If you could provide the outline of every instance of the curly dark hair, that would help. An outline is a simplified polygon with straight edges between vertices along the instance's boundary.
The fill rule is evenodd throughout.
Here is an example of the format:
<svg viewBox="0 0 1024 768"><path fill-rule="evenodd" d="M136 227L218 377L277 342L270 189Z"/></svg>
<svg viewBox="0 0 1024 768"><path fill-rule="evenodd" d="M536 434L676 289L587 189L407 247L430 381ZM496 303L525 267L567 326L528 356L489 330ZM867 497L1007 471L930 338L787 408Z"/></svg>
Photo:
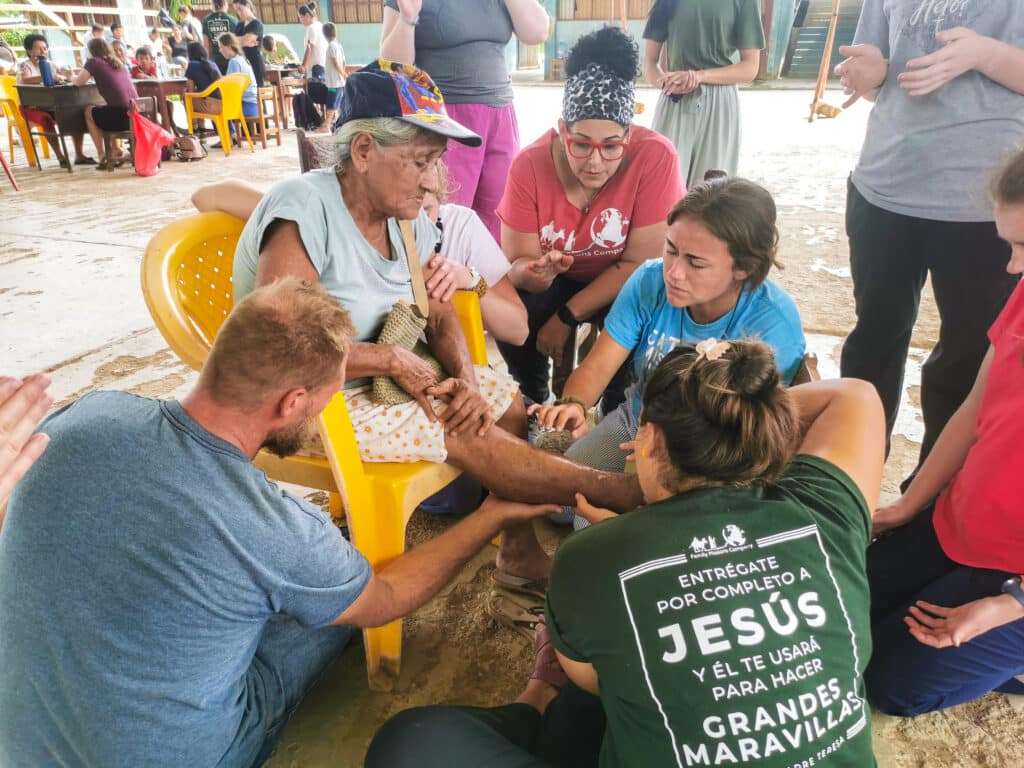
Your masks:
<svg viewBox="0 0 1024 768"><path fill-rule="evenodd" d="M607 26L578 39L568 54L565 67L566 76L570 78L582 71L590 64L594 64L624 80L634 80L639 70L639 48L634 39L618 27Z"/></svg>

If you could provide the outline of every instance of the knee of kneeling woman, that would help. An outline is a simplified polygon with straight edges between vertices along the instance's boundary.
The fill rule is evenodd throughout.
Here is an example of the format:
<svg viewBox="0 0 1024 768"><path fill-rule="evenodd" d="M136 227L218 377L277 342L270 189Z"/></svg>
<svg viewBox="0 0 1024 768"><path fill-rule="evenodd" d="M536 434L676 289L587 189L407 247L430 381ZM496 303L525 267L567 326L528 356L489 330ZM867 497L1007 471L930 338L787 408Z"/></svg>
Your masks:
<svg viewBox="0 0 1024 768"><path fill-rule="evenodd" d="M370 744L364 763L365 768L412 768L424 765L424 755L429 753L431 742L443 745L445 736L444 730L446 707L426 706L403 711L391 718L378 730Z"/></svg>
<svg viewBox="0 0 1024 768"><path fill-rule="evenodd" d="M927 698L919 692L907 688L904 681L893 680L890 676L871 675L870 667L865 674L866 697L870 705L882 714L898 717L914 717L942 708L940 702L933 696Z"/></svg>

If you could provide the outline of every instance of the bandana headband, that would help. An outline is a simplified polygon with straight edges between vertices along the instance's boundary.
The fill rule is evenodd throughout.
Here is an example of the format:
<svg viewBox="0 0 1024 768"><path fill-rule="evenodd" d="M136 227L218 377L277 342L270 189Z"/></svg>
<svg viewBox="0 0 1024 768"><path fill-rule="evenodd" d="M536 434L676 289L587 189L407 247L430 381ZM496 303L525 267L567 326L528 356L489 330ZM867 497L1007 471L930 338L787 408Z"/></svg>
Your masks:
<svg viewBox="0 0 1024 768"><path fill-rule="evenodd" d="M567 81L564 91L563 102L563 119L570 124L580 120L595 119L610 120L625 127L631 126L635 110L635 85L633 81L620 78L595 63L591 63Z"/></svg>

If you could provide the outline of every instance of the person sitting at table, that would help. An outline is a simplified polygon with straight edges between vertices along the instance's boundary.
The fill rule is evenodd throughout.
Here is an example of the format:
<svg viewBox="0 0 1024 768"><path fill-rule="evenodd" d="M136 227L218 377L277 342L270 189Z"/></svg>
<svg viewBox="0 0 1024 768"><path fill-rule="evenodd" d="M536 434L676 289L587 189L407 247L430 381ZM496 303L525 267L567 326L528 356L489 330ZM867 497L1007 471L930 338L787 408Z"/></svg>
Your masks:
<svg viewBox="0 0 1024 768"><path fill-rule="evenodd" d="M242 106L243 116L254 117L258 114L256 78L246 58L242 53L242 47L237 37L230 33L224 33L219 39L218 44L220 53L228 61L227 75L238 73L244 74L248 77L249 83L242 97ZM233 139L237 144L237 136L234 121L231 121L230 129ZM221 146L219 140L213 142L210 146L214 148Z"/></svg>
<svg viewBox="0 0 1024 768"><path fill-rule="evenodd" d="M127 46L123 40L112 40L110 45L114 55L122 61L124 68L130 72L132 67L137 65L137 60L131 57Z"/></svg>
<svg viewBox="0 0 1024 768"><path fill-rule="evenodd" d="M233 0L233 8L239 20L234 32L242 47L245 57L254 73L256 87L262 87L264 83L264 77L265 67L261 53L262 39L264 35L264 29L261 20L256 17L251 0Z"/></svg>
<svg viewBox="0 0 1024 768"><path fill-rule="evenodd" d="M499 349L526 396L540 404L549 398L549 358L558 363L579 322L601 320L630 275L647 260L658 256L665 235L668 210L685 193L675 149L667 139L646 128L632 125L635 108L635 79L639 58L636 42L617 27L607 27L579 39L568 54L562 116L557 126L525 149L513 161L497 214L501 222L501 246L512 267L510 278L520 292L530 318L530 336L523 346L499 344ZM622 402L629 375L628 365L622 368L605 390L602 412L609 413Z"/></svg>
<svg viewBox="0 0 1024 768"><path fill-rule="evenodd" d="M395 303L414 298L413 275L433 257L438 232L422 208L423 196L437 187L436 164L450 137L477 147L482 139L446 115L442 94L426 73L412 66L378 59L347 78L341 125L333 136L337 159L320 169L275 183L254 210L239 238L233 265L233 290L236 301L275 277L290 276L321 284L352 312L357 331L344 395L363 461L373 462L448 462L474 476L498 496L529 502L571 503L575 492L586 485L625 511L641 501L634 476L599 472L530 446L524 439L527 431L525 407L513 381L503 373L473 363L452 305L430 298L425 342L445 372L441 374L402 345L374 343ZM504 533L496 560L503 573L531 581L546 578L550 562L530 526L519 526ZM400 404L377 403L371 396L370 378L387 376L412 399ZM408 254L400 220L412 221Z"/></svg>
<svg viewBox="0 0 1024 768"><path fill-rule="evenodd" d="M205 47L200 43L194 42L188 44L189 63L185 72L189 92L201 92L205 90L214 82L223 76L215 63L209 59ZM197 112L212 114L219 113L222 107L220 90L215 90L209 96L192 100L193 109Z"/></svg>
<svg viewBox="0 0 1024 768"><path fill-rule="evenodd" d="M112 149L118 153L111 157L106 157L104 147L103 132L121 132L130 130L129 112L133 101L138 95L129 73L122 60L115 55L110 44L99 38L89 40L88 47L90 57L71 83L76 86L84 86L90 78L94 80L100 95L106 103L105 107L90 105L85 108L85 118L88 130L99 155L98 170L106 170L111 167L120 167L128 157L120 151L119 142L114 142Z"/></svg>
<svg viewBox="0 0 1024 768"><path fill-rule="evenodd" d="M17 83L24 85L39 85L43 82L37 62L48 57L48 43L44 34L30 33L23 39L23 45L28 57L18 65ZM57 134L57 125L53 114L42 109L21 105L21 112L26 121L39 127L46 133L50 134L46 139L63 169L70 167L68 158L64 157L59 139L53 134ZM71 134L75 156L74 165L95 165L97 161L83 153L83 134Z"/></svg>
<svg viewBox="0 0 1024 768"><path fill-rule="evenodd" d="M298 64L297 57L293 56L283 45L279 45L276 38L269 34L263 37L262 44L262 54L264 61L267 66L279 67L288 64Z"/></svg>
<svg viewBox="0 0 1024 768"><path fill-rule="evenodd" d="M148 46L140 46L136 52L136 56L137 64L131 68L130 72L133 79L155 79L157 76L157 66L151 50Z"/></svg>
<svg viewBox="0 0 1024 768"><path fill-rule="evenodd" d="M769 191L745 179L716 178L695 187L669 211L662 257L645 262L626 281L605 319L604 333L566 383L562 399L554 405L533 405L541 428L567 429L576 440L565 453L571 460L609 471L624 471L627 453L619 446L635 439L645 384L657 363L678 343L696 343L713 336L722 340L754 337L771 345L784 382L789 383L801 365L806 348L799 313L791 297L766 278L776 261L778 239L776 206ZM586 411L598 401L604 388L624 363L632 365L638 381L627 390L626 400L590 429ZM559 522L573 522L573 510L568 507ZM578 528L586 524L584 518L574 518Z"/></svg>
<svg viewBox="0 0 1024 768"><path fill-rule="evenodd" d="M402 712L378 730L365 759L365 768L519 768L549 766L728 766L864 768L875 765L864 674L871 652L868 584L864 563L883 472L884 423L879 399L871 384L851 379L819 381L786 390L767 344L708 340L707 346L680 346L655 368L644 396L640 430L632 447L646 506L619 516L588 506L594 526L564 541L555 554L546 601L535 638L533 674L516 703L492 709L449 706L420 707Z"/></svg>
<svg viewBox="0 0 1024 768"><path fill-rule="evenodd" d="M186 67L188 63L188 54L187 50L188 42L184 37L182 28L178 25L174 25L171 29L171 34L166 40L167 49L168 55L172 61L182 67Z"/></svg>

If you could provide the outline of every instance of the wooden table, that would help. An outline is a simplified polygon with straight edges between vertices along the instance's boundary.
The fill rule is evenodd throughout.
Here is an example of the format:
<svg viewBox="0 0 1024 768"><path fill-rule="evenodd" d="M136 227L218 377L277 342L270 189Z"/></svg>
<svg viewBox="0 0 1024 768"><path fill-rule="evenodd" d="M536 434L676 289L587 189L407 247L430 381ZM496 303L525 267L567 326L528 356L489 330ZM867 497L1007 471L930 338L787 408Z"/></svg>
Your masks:
<svg viewBox="0 0 1024 768"><path fill-rule="evenodd" d="M54 115L58 130L56 134L48 134L35 126L29 125L30 136L38 136L45 140L47 136L54 136L60 143L64 157L70 159L64 138L69 135L84 135L87 131L84 114L87 106L104 106L105 102L94 83L81 86L63 85L50 86L18 84L17 89L21 105L35 108L46 111ZM67 169L69 173L73 171L73 163L69 163ZM41 171L42 167L40 162L37 166Z"/></svg>
<svg viewBox="0 0 1024 768"><path fill-rule="evenodd" d="M153 79L133 80L137 92L140 97L152 97L157 101L162 127L173 134L173 124L171 116L172 106L168 98L172 96L177 96L183 100L183 95L187 90L187 78L157 78Z"/></svg>
<svg viewBox="0 0 1024 768"><path fill-rule="evenodd" d="M266 83L273 85L277 90L280 96L280 102L282 106L282 124L286 130L289 126L288 122L291 111L291 88L305 89L306 82L304 77L298 74L298 67L278 68L266 67L264 78Z"/></svg>

